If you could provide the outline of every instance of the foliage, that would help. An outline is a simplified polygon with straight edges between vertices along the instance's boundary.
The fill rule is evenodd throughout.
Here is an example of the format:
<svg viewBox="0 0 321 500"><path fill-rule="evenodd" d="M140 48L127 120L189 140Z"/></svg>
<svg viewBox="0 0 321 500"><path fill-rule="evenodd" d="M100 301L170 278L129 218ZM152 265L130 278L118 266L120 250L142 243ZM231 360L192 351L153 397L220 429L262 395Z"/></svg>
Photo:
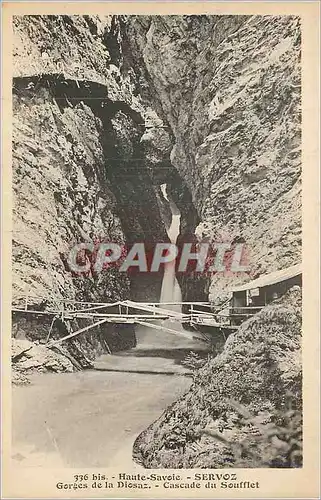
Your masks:
<svg viewBox="0 0 321 500"><path fill-rule="evenodd" d="M229 450L233 458L234 467L239 468L248 467L249 460L253 467L271 467L276 468L302 467L302 412L292 408L292 397L290 393L287 396L287 406L285 410L275 410L273 414L267 414L263 412L255 416L248 411L245 407L235 402L231 402L231 406L235 409L237 416L235 420L233 429L228 438L224 434L211 429L210 427L204 430L204 433L213 438L216 442L223 443L225 447Z"/></svg>
<svg viewBox="0 0 321 500"><path fill-rule="evenodd" d="M205 359L201 357L200 356L199 354L192 351L183 359L182 364L183 365L190 369L195 370L202 368L206 363L208 360Z"/></svg>
<svg viewBox="0 0 321 500"><path fill-rule="evenodd" d="M175 403L135 441L135 453L146 467L189 467L208 468L231 467L298 467L301 463L301 412L302 408L301 337L301 291L292 289L280 300L266 307L259 313L241 325L237 332L229 337L222 353L210 359L200 369L195 369L193 383L189 391ZM187 361L195 368L200 360L191 353ZM216 436L209 435L208 430Z"/></svg>

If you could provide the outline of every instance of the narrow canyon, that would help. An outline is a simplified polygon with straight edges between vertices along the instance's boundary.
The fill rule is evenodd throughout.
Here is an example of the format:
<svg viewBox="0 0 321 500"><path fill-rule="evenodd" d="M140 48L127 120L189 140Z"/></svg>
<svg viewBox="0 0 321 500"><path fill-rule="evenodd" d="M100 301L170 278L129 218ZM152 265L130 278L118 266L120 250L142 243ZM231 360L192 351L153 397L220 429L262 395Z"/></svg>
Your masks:
<svg viewBox="0 0 321 500"><path fill-rule="evenodd" d="M301 286L294 286L245 321L232 327L232 335L204 340L198 330L180 320L196 302L199 316L231 299L231 290L259 277L286 269L301 263L301 20L295 16L196 15L82 15L26 15L14 17L12 180L13 199L12 296L13 461L22 465L81 467L127 466L142 468L302 467ZM68 256L75 245L99 245L112 242L126 252L143 241L148 257L158 243L175 244L179 250L187 243L194 253L201 243L227 244L230 251L245 243L250 272L179 272L175 261L166 263L158 272L120 272L117 266L107 265L98 273L90 252L83 250L77 257L78 266L87 266L84 273L71 268ZM56 316L61 303L87 305L87 311L101 303L126 304L128 317L128 304L138 303L169 314L150 328L143 322L104 322L92 329L93 319L81 314L68 319L68 308ZM45 346L77 331L81 333L51 347Z"/></svg>

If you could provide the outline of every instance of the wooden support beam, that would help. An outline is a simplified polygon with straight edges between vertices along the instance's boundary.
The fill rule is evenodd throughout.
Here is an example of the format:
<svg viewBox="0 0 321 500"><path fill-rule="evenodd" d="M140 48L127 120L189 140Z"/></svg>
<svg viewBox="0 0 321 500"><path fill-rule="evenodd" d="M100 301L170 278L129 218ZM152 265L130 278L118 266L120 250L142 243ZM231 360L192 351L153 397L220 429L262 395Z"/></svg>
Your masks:
<svg viewBox="0 0 321 500"><path fill-rule="evenodd" d="M64 318L69 320L77 318L89 319L100 318L106 318L106 320L110 321L114 319L118 321L123 318L125 320L133 320L130 322L134 322L136 318L148 319L153 320L161 320L168 319L168 315L164 315L160 314L156 316L149 314L136 315L130 314L124 314L120 315L116 313L114 314L92 313L68 311L69 312L65 312ZM48 316L59 316L59 312L55 311L44 311L30 310L26 311L23 309L13 308L11 312L24 313L28 315L32 314Z"/></svg>
<svg viewBox="0 0 321 500"><path fill-rule="evenodd" d="M88 302L78 301L67 299L59 299L55 300L58 302L62 302L70 304L77 304L93 306L98 305L96 306L103 305L109 307L118 306L119 303L121 303L121 301L118 301L114 303L102 302Z"/></svg>
<svg viewBox="0 0 321 500"><path fill-rule="evenodd" d="M46 343L48 343L53 327L53 326L55 322L58 317L58 315L56 315L52 320L48 334L46 338Z"/></svg>
<svg viewBox="0 0 321 500"><path fill-rule="evenodd" d="M154 316L151 314L124 314L120 315L116 313L115 314L93 313L76 313L70 317L77 318L116 318L119 320L120 318L129 319L141 318L144 319L144 318L152 320L158 319L160 320L169 318L169 316L167 315L160 314L156 316Z"/></svg>
<svg viewBox="0 0 321 500"><path fill-rule="evenodd" d="M44 311L32 310L28 309L27 312L25 309L13 308L10 310L13 312L21 312L29 314L46 315L52 316L51 315L55 316L57 315L57 311Z"/></svg>
<svg viewBox="0 0 321 500"><path fill-rule="evenodd" d="M50 348L51 347L76 336L91 329L100 325L108 321L108 319L104 319L92 324L87 326L70 334L55 341L53 341L47 344L46 347Z"/></svg>
<svg viewBox="0 0 321 500"><path fill-rule="evenodd" d="M256 313L252 311L253 312L243 313L233 313L229 314L228 318L229 317L231 318L236 317L251 317L258 313Z"/></svg>
<svg viewBox="0 0 321 500"><path fill-rule="evenodd" d="M77 313L84 313L88 312L102 309L106 308L111 307L111 305L106 303L106 304L101 305L97 305L84 309L69 310L68 312L71 312L72 314ZM114 304L115 306L119 304Z"/></svg>
<svg viewBox="0 0 321 500"><path fill-rule="evenodd" d="M188 315L170 310L165 309L161 307L158 307L159 314L166 315L171 318L181 320L188 318ZM127 300L126 303L130 308L141 310L153 313L153 308L152 306Z"/></svg>
<svg viewBox="0 0 321 500"><path fill-rule="evenodd" d="M164 305L164 306L169 305L198 305L208 307L212 307L211 303L207 302L161 302L163 303L157 302L139 302L135 301L136 304L153 306L157 306Z"/></svg>
<svg viewBox="0 0 321 500"><path fill-rule="evenodd" d="M200 318L196 318L190 323L193 325L198 326L196 325L202 326L206 326L211 327L235 330L238 329L238 326L216 322L211 320L206 321L206 319Z"/></svg>
<svg viewBox="0 0 321 500"><path fill-rule="evenodd" d="M25 306L24 308L26 312L28 309L28 300L29 288L27 288L25 298Z"/></svg>
<svg viewBox="0 0 321 500"><path fill-rule="evenodd" d="M218 313L213 313L209 312L201 311L198 310L193 308L193 305L190 310L190 315L193 316L196 314L210 316L217 316Z"/></svg>
<svg viewBox="0 0 321 500"><path fill-rule="evenodd" d="M79 301L71 299L63 299L51 297L40 297L29 293L27 297L36 299L40 301L49 301L51 300L57 302L61 302L75 304L90 305L103 305L108 307L113 306L117 306L119 303L124 304L126 303L126 300L122 301L118 301L113 303L103 302L93 302ZM195 301L193 302L164 302L163 305L192 305L192 304L205 306L212 307L210 302ZM158 302L141 302L135 301L136 304L142 304L159 306L161 304ZM20 295L15 295L16 297L21 298L25 298L27 293L24 293Z"/></svg>
<svg viewBox="0 0 321 500"><path fill-rule="evenodd" d="M206 340L202 337L193 333L192 335L188 335L188 334L182 331L179 331L167 328L162 325L155 324L144 321L138 321L137 323L141 325L159 330L161 330L177 335L182 336L191 340L195 338L204 342L206 342Z"/></svg>
<svg viewBox="0 0 321 500"><path fill-rule="evenodd" d="M251 310L260 310L265 306L261 305L263 306L232 306L227 308L230 310L240 309Z"/></svg>

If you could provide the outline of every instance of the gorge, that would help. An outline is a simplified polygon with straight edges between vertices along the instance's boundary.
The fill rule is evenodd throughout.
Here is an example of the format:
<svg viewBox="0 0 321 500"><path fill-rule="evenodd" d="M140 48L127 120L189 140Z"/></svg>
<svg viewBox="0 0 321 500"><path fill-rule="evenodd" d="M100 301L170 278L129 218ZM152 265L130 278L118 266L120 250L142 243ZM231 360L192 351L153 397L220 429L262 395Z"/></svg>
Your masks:
<svg viewBox="0 0 321 500"><path fill-rule="evenodd" d="M301 261L301 166L300 19L295 16L196 15L170 16L27 15L14 17L12 186L13 190L12 305L24 309L27 296L29 309L45 311L66 300L94 303L128 300L154 303L211 301L212 306L227 300L232 286ZM126 441L126 454L134 446L134 459L143 467L253 467L300 467L300 438L283 454L263 438L254 451L246 449L238 463L228 444L217 444L207 432L222 432L224 439L241 442L249 427L239 405L260 421L259 425L283 422L287 435L277 434L287 445L300 427L301 397L300 335L301 292L292 290L243 324L228 340L221 354L207 353L198 341L127 324L108 323L68 340L49 352L45 346L46 338L58 339L89 324L90 319L56 320L39 315L12 314L13 380L20 386L37 372L34 384L15 388L15 441L18 455L43 461L47 451L56 465L62 460L73 466L105 466L105 455L118 456L117 442ZM225 242L232 246L245 241L250 253L250 274L217 273L210 275L176 272L174 262L158 273L121 273L111 265L98 274L92 265L85 275L69 269L67 256L73 245L83 242L114 242L127 249L142 241L151 251L157 242L176 243ZM50 390L59 403L58 414L68 400L67 422L73 422L79 405L85 414L99 415L93 428L84 422L67 437L63 419L53 412ZM191 351L201 356L189 372L182 362ZM93 431L107 426L111 449ZM45 401L38 414L36 406L24 422L31 401ZM297 427L289 430L289 398ZM135 388L139 380L145 390L142 398ZM119 404L118 412L110 410L115 397ZM80 446L78 438L88 431L88 436ZM90 263L90 256L84 252L80 258Z"/></svg>

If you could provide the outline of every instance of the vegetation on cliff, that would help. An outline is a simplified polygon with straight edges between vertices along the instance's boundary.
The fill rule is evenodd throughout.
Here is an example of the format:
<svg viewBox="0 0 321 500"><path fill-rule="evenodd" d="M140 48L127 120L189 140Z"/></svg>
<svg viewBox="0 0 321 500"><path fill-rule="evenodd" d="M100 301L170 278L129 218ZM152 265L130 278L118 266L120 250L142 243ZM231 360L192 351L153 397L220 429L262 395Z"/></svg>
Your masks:
<svg viewBox="0 0 321 500"><path fill-rule="evenodd" d="M192 387L183 397L164 412L162 416L137 438L134 448L134 458L148 468L166 467L183 468L256 467L299 467L302 461L301 382L301 290L295 286L281 299L264 308L261 312L241 325L238 331L229 337L222 353L212 359L196 372Z"/></svg>

